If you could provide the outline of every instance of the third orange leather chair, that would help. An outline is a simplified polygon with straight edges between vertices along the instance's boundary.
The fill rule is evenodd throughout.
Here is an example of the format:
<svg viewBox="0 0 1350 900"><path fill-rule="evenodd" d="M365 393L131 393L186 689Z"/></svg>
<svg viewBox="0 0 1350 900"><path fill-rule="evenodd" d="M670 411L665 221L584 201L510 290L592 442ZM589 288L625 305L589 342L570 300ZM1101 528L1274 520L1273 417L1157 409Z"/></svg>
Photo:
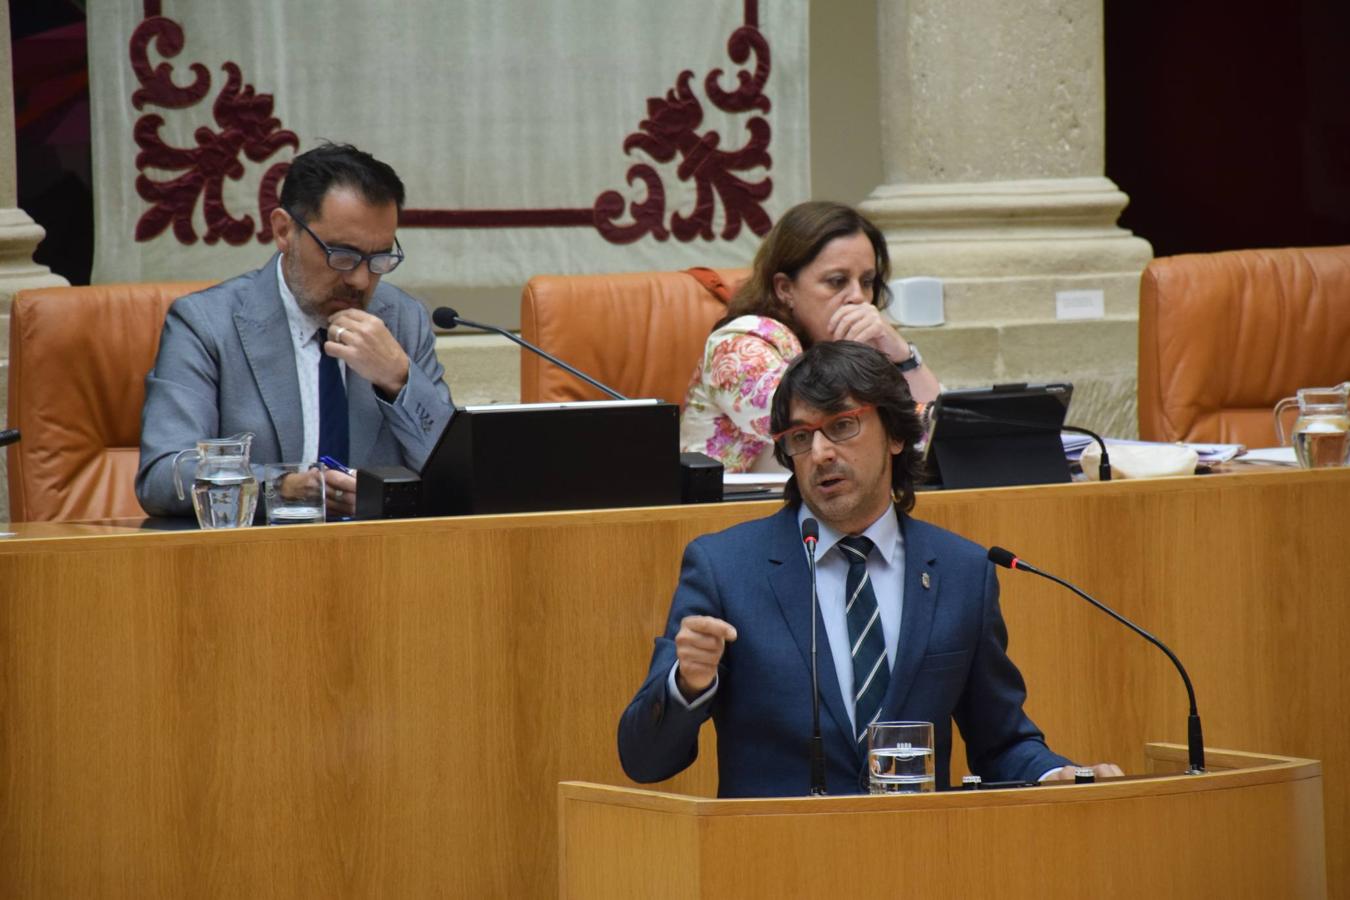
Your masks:
<svg viewBox="0 0 1350 900"><path fill-rule="evenodd" d="M1140 437L1147 440L1241 443L1253 448L1276 445L1272 414L1274 403L1302 387L1335 385L1350 379L1350 247L1248 250L1158 258L1143 273L1140 296L1138 397Z"/></svg>

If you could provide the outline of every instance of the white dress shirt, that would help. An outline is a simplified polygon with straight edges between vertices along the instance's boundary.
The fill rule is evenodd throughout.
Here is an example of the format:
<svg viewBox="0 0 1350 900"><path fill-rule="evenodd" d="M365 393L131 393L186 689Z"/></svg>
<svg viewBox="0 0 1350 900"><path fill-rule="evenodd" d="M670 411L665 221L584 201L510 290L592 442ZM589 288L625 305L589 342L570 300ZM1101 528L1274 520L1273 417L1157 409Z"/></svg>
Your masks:
<svg viewBox="0 0 1350 900"><path fill-rule="evenodd" d="M846 536L820 521L817 551L817 586L821 615L842 696L847 700L854 696L853 662L845 608L848 561L837 541ZM894 668L900 634L905 566L903 540L894 508L888 506L885 512L861 533L876 545L867 560L867 570L878 605L889 670ZM857 730L853 703L845 702L846 707L855 735ZM803 502L798 511L798 524L812 514Z"/></svg>
<svg viewBox="0 0 1350 900"><path fill-rule="evenodd" d="M317 331L328 326L325 317L310 315L301 310L284 276L281 256L277 257L277 279L293 345L298 376L303 430L302 461L311 462L318 459L319 428L318 365L323 354ZM345 365L339 363L345 381Z"/></svg>

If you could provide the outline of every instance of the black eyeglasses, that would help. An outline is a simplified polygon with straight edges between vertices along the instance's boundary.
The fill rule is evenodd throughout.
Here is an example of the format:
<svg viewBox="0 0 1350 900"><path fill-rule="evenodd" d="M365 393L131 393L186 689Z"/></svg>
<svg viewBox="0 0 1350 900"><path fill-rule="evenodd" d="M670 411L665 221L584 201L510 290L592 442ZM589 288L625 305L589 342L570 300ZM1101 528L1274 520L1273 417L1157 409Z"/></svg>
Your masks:
<svg viewBox="0 0 1350 900"><path fill-rule="evenodd" d="M331 247L309 228L306 223L289 209L284 209L292 219L311 236L326 254L328 267L340 272L349 272L358 268L363 262L367 264L371 273L375 275L384 275L394 271L406 256L395 236L395 252L380 252L369 254L363 254L351 248Z"/></svg>
<svg viewBox="0 0 1350 900"><path fill-rule="evenodd" d="M862 405L855 408L842 411L829 416L814 426L803 425L790 428L771 436L789 457L802 454L810 450L814 442L814 434L819 430L833 443L841 443L854 437L861 432L861 416L867 411L876 408L871 405Z"/></svg>

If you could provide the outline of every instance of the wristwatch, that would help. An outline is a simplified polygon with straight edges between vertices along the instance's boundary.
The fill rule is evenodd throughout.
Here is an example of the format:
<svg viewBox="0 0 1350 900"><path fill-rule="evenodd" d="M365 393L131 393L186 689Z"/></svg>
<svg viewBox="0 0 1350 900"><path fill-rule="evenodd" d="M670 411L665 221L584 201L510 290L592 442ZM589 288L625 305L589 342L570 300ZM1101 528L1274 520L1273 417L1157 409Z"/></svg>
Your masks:
<svg viewBox="0 0 1350 900"><path fill-rule="evenodd" d="M909 358L896 364L897 369L902 373L908 373L918 368L923 364L923 360L918 348L913 342L907 342L910 353Z"/></svg>

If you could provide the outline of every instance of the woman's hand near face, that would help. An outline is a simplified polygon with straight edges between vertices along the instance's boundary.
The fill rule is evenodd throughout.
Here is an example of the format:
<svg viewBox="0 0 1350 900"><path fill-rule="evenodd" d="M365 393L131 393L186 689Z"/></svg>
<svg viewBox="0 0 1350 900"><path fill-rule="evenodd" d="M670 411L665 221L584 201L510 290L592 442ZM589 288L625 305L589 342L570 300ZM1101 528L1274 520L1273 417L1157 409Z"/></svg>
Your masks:
<svg viewBox="0 0 1350 900"><path fill-rule="evenodd" d="M910 354L907 343L876 307L868 303L849 303L840 306L832 315L829 323L831 338L835 340L851 340L867 344L882 352L894 363L899 363L909 358Z"/></svg>
<svg viewBox="0 0 1350 900"><path fill-rule="evenodd" d="M886 320L878 309L869 303L841 305L832 315L829 322L832 340L852 340L865 343L881 351L894 363L904 362L911 356L907 340ZM926 364L903 374L917 403L931 403L941 393L941 385L936 376Z"/></svg>

